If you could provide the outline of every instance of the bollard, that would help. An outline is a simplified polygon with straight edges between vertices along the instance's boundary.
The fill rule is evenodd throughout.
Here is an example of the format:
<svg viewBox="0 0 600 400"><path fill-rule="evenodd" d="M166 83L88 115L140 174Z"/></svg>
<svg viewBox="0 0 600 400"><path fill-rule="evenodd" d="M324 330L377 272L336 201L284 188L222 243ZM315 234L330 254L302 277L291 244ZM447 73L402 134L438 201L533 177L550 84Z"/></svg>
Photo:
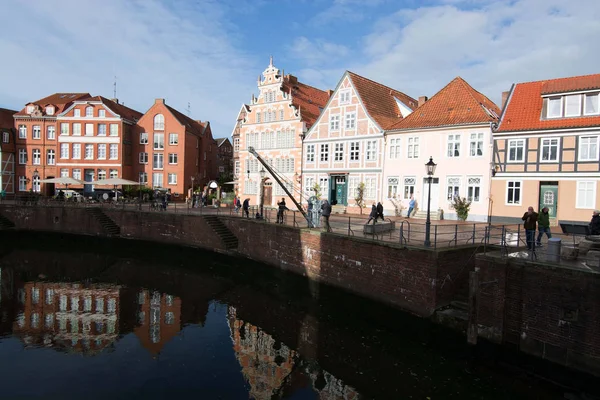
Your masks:
<svg viewBox="0 0 600 400"><path fill-rule="evenodd" d="M561 247L561 238L550 238L549 240L548 238L547 251L547 261L554 262L558 263L560 261Z"/></svg>

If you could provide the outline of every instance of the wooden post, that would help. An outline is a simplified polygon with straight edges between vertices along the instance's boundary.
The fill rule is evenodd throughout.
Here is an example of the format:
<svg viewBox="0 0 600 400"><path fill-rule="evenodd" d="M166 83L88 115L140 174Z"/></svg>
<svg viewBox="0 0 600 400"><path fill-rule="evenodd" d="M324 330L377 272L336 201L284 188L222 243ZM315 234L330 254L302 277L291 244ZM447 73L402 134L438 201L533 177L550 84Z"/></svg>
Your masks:
<svg viewBox="0 0 600 400"><path fill-rule="evenodd" d="M477 306L478 308L477 300L479 289L479 271L477 267L475 270L470 272L469 277L469 298L468 302L469 306L469 314L467 330L467 339L468 343L473 345L477 344L478 333L477 316Z"/></svg>

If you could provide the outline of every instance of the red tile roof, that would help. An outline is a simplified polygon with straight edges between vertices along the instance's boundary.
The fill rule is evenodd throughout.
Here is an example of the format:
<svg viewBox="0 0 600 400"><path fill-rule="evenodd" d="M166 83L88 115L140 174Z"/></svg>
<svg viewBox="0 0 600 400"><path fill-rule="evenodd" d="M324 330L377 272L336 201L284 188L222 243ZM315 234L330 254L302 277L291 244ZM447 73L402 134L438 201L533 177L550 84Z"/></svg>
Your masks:
<svg viewBox="0 0 600 400"><path fill-rule="evenodd" d="M5 129L12 129L14 126L14 122L13 115L17 113L17 111L1 108L0 109L0 129L4 128Z"/></svg>
<svg viewBox="0 0 600 400"><path fill-rule="evenodd" d="M467 125L471 124L497 122L501 110L490 99L474 89L460 77L456 77L442 89L408 116L395 124L391 129L395 130L447 126Z"/></svg>
<svg viewBox="0 0 600 400"><path fill-rule="evenodd" d="M497 132L540 130L600 126L600 115L594 116L586 116L566 118L542 119L543 94L555 93L600 88L600 74L581 76L515 84L501 119Z"/></svg>
<svg viewBox="0 0 600 400"><path fill-rule="evenodd" d="M136 121L140 119L143 114L140 112L125 106L114 101L106 98L102 96L91 96L87 98L79 100L82 101L100 101L110 109L123 118L127 119L131 121Z"/></svg>
<svg viewBox="0 0 600 400"><path fill-rule="evenodd" d="M90 97L90 93L56 93L36 101L26 104L33 104L37 105L41 108L43 113L45 114L45 110L43 108L48 105L52 105L56 107L54 114L54 116L64 111L72 102L83 99L83 98ZM26 112L26 107L20 111L15 115L20 116L26 116L30 115Z"/></svg>
<svg viewBox="0 0 600 400"><path fill-rule="evenodd" d="M198 136L202 136L208 124L204 122L194 120L186 115L171 107L165 104L165 106L175 117L179 122L187 128L187 130Z"/></svg>
<svg viewBox="0 0 600 400"><path fill-rule="evenodd" d="M395 99L399 100L412 110L416 109L418 105L418 101L403 93L349 71L347 72L351 80L368 113L377 123L383 129L388 129L402 119L402 114L401 114Z"/></svg>
<svg viewBox="0 0 600 400"><path fill-rule="evenodd" d="M306 125L308 129L314 124L328 100L329 100L329 96L327 92L302 83L297 80L297 78L291 75L285 75L282 90L287 93L289 93L291 89L292 97L292 103L296 108L301 110L301 116Z"/></svg>

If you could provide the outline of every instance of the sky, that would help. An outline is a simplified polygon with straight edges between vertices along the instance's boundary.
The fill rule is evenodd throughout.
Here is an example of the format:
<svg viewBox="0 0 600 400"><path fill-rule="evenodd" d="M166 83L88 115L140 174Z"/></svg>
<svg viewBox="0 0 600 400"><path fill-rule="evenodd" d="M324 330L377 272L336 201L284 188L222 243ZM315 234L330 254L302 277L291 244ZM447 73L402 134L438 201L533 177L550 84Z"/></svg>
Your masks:
<svg viewBox="0 0 600 400"><path fill-rule="evenodd" d="M1 0L0 7L2 17L0 84L0 107L20 110L27 103L57 92L85 92L112 98L115 76L117 84L117 99L142 113L149 109L155 98L165 98L168 104L185 113L196 119L210 121L215 138L230 136L242 104L250 101L252 94L258 94L256 80L273 55L275 66L298 77L300 81L322 89L334 89L346 69L413 96L432 96L456 76L461 76L475 88L499 104L502 92L510 89L512 83L595 73L600 73L600 0L207 0Z"/></svg>

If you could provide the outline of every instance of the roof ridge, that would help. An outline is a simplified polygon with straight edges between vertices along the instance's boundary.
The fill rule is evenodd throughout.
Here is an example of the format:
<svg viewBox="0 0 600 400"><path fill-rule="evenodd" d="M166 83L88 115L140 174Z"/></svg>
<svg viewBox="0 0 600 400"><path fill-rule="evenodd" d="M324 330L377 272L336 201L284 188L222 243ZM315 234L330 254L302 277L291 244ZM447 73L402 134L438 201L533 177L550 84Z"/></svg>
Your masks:
<svg viewBox="0 0 600 400"><path fill-rule="evenodd" d="M301 84L309 88L320 91L321 92L324 94L327 94L327 90L320 89L316 87L303 82L304 81L297 80L296 84ZM293 84L288 81L284 81L284 83ZM288 75L285 77L289 77L289 73Z"/></svg>
<svg viewBox="0 0 600 400"><path fill-rule="evenodd" d="M586 78L596 76L600 76L600 73L597 73L593 74L589 74L573 76L555 78L543 79L532 81L528 81L515 83L518 85L524 84L543 83L551 81L565 80L570 79Z"/></svg>
<svg viewBox="0 0 600 400"><path fill-rule="evenodd" d="M487 96L480 92L475 89L462 78L462 77L458 76L458 77L454 79L459 79L460 81L468 92L471 97L481 106L483 106L479 99L476 98L473 93L474 92L482 96L492 104L494 104Z"/></svg>
<svg viewBox="0 0 600 400"><path fill-rule="evenodd" d="M353 72L349 70L347 70L348 73L352 75L357 76L370 82L385 88L392 90L392 91L401 93L406 96L410 97L411 99L415 100L417 100L413 98L405 93L400 91L401 90L394 89L388 86L381 83L375 81L369 78L367 78L363 76Z"/></svg>

